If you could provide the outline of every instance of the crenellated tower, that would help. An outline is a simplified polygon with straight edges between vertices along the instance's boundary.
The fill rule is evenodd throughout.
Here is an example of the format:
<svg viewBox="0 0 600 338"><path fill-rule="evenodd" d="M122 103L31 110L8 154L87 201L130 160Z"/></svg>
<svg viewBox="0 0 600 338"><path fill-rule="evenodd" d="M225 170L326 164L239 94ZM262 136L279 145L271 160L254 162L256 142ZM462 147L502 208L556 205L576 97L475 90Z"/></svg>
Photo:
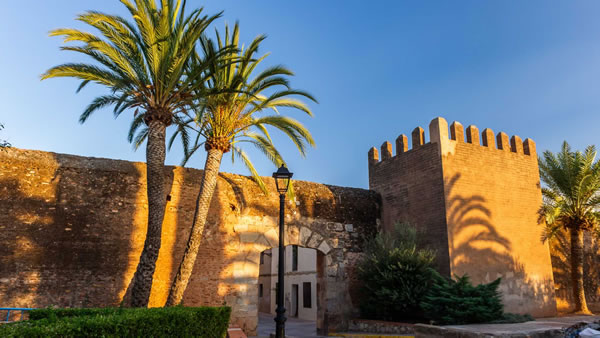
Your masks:
<svg viewBox="0 0 600 338"><path fill-rule="evenodd" d="M431 121L429 128L429 142L426 142L424 128L418 127L411 132L411 148L409 149L407 136L403 134L396 139L395 154L391 143L386 140L379 149L371 148L368 154L370 189L379 192L382 198L383 225L387 230L397 222L409 222L421 230L424 244L436 250L438 270L449 276L468 274L475 283L489 282L502 276L501 289L506 312L529 313L540 318L557 314L549 246L540 240L543 228L538 222L538 211L542 201L535 143L530 139L523 140L517 135L510 137L502 132L495 135L488 127L480 133L476 126L470 125L465 130L459 122L453 122L449 127L445 119L438 117Z"/></svg>

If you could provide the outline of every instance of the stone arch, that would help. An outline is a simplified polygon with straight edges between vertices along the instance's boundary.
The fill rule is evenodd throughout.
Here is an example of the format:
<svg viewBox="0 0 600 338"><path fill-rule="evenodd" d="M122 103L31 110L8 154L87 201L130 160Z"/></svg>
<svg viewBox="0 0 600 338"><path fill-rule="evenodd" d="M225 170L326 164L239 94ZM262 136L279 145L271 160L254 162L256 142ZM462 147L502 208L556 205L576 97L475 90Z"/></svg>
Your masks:
<svg viewBox="0 0 600 338"><path fill-rule="evenodd" d="M356 285L355 262L362 252L364 241L376 233L379 226L379 196L373 192L361 189L337 187L295 180L294 185L296 196L294 200L286 200L285 215L285 245L297 245L318 250L317 259L321 260L321 284L325 286L320 291L317 303L318 310L317 317L320 334L328 330L340 332L347 329L349 320L359 312L355 297L351 296ZM212 301L200 303L232 306L231 325L242 328L249 336L255 336L258 324L260 252L278 246L279 200L276 196L266 197L250 178L221 173L216 194L213 198L216 218L214 232L208 228L210 241L205 241L203 245L214 243L219 253L205 250L206 257L212 257L218 270L206 265L207 270L201 273L203 280L198 279L196 292ZM270 178L265 178L265 182L274 190L274 181ZM219 271L218 276L210 275L214 270ZM205 285L213 286L208 292Z"/></svg>
<svg viewBox="0 0 600 338"><path fill-rule="evenodd" d="M350 265L347 248L343 247L344 240L351 236L353 229L353 225L330 222L323 222L313 221L309 223L302 220L292 220L288 226L286 224L284 246L295 245L306 248L315 249L317 253L317 284L320 285L317 295L317 333L323 335L327 334L330 328L344 327L349 317L348 313L352 307L349 294L349 286L346 269ZM278 225L270 224L265 229L265 233L256 233L248 240L254 240L254 247L259 255L248 255L246 259L251 259L253 264L258 266L260 258L260 252L279 245ZM258 280L258 271L255 278ZM244 238L244 233L239 236ZM258 319L258 311L255 315Z"/></svg>

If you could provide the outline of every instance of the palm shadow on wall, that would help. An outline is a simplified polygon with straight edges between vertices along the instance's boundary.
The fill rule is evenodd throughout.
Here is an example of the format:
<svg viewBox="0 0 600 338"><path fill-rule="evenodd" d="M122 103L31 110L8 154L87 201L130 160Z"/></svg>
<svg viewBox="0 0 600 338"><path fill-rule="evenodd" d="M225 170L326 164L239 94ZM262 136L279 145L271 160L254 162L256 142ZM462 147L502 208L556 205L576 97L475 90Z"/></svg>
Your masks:
<svg viewBox="0 0 600 338"><path fill-rule="evenodd" d="M568 232L563 231L550 241L552 265L559 311L563 312L568 312L574 310L573 303L571 276L571 265L570 236ZM588 305L592 311L596 312L600 311L600 240L595 238L589 233L584 233L584 285L586 298Z"/></svg>
<svg viewBox="0 0 600 338"><path fill-rule="evenodd" d="M450 258L453 274L461 276L468 273L474 284L488 283L500 277L502 281L499 288L503 293L504 303L518 308L526 312L533 312L543 304L554 307L554 298L547 295L554 293L550 279L534 280L527 275L524 265L512 253L513 247L510 239L498 232L497 228L503 225L492 221L492 211L486 206L487 202L484 196L478 194L466 195L455 192L458 183L461 177L459 172L449 179L445 180L445 188L447 199L447 216L449 231L449 247L451 254ZM533 299L537 300L537 304L533 303Z"/></svg>

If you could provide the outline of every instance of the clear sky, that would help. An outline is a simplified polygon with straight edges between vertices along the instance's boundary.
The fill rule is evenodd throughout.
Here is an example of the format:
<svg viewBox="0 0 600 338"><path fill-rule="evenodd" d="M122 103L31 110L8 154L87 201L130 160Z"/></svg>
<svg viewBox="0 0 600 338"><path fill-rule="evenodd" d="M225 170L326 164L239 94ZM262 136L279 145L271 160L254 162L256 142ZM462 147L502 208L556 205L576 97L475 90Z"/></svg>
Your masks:
<svg viewBox="0 0 600 338"><path fill-rule="evenodd" d="M296 72L291 85L312 92L321 103L311 105L316 117L311 119L294 110L285 112L307 124L318 145L304 159L299 156L291 143L282 137L276 138L295 178L343 186L368 187L367 150L420 126L426 129L430 120L436 116L478 126L534 139L540 152L547 149L557 151L565 138L576 148L598 143L600 115L600 1L374 1L188 0L188 7L204 7L208 14L224 10L224 17L214 26L221 28L224 22L240 21L242 37L247 42L260 33L269 36L260 50L272 53L266 64L284 64ZM100 87L91 87L76 95L77 80L53 79L42 82L38 78L47 68L60 63L81 60L77 55L59 51L60 39L47 37L48 30L61 27L85 27L72 19L78 14L89 9L126 14L118 0L78 0L28 1L6 1L0 10L0 121L6 128L0 135L17 147L91 156L144 161L144 150L133 151L125 138L132 115L124 114L115 121L110 110L99 111L84 125L77 124L78 116L93 97L105 91ZM257 152L249 152L260 174L268 176L276 169ZM234 165L225 157L221 171L247 174L240 162ZM181 150L177 146L166 158L170 165L181 161ZM202 152L188 164L193 167L203 168L204 156Z"/></svg>

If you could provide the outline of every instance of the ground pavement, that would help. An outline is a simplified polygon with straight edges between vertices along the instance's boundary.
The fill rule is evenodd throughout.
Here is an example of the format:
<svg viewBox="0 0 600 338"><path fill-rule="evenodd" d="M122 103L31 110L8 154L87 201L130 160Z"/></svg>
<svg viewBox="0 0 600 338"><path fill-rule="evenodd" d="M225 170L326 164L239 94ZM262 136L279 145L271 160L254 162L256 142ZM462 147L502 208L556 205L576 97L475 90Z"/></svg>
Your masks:
<svg viewBox="0 0 600 338"><path fill-rule="evenodd" d="M438 326L418 325L422 328L430 328L431 331L425 330L415 335L418 337L437 337L448 336L455 337L459 336L464 337L556 337L555 333L563 329L581 322L596 322L600 321L600 316L566 316L564 317L542 318L530 322L510 324L483 324ZM323 337L316 334L316 322L292 318L288 318L286 322L286 337ZM275 331L275 323L271 314L259 313L258 338L269 337L269 335ZM408 337L402 336L387 335L375 333L346 333L344 334L334 334L338 336L351 337L355 338L370 337Z"/></svg>

